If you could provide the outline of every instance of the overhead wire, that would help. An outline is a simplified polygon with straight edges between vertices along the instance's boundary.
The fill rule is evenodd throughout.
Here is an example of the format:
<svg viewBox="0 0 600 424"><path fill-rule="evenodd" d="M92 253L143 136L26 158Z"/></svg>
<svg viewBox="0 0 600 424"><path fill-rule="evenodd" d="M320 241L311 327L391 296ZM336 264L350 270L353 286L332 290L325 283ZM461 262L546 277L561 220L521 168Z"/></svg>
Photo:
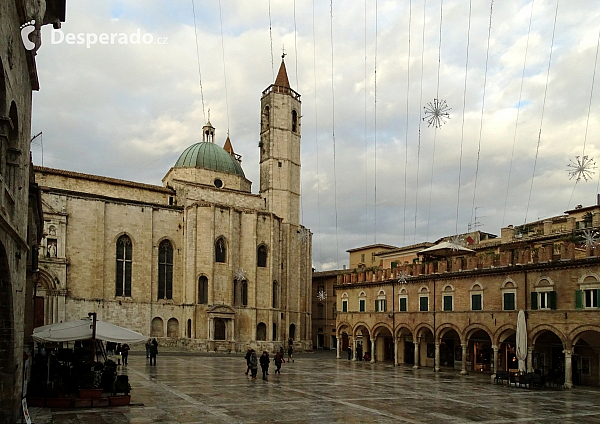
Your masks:
<svg viewBox="0 0 600 424"><path fill-rule="evenodd" d="M316 45L315 22L315 0L312 0L312 7L313 11L312 20L313 44L313 63L314 85L314 91L315 127L316 164L317 187L318 219L318 226L317 243L319 254L319 261L322 262L321 233L321 218L320 195L320 184L319 161L318 123L317 91L316 54Z"/></svg>
<svg viewBox="0 0 600 424"><path fill-rule="evenodd" d="M364 9L364 82L365 86L364 91L364 144L365 166L365 243L368 243L368 236L369 232L368 227L368 211L369 213L368 204L368 163L367 126L367 61L367 3L365 0L364 4L365 8Z"/></svg>
<svg viewBox="0 0 600 424"><path fill-rule="evenodd" d="M336 150L335 127L335 103L334 80L334 54L333 31L333 0L330 0L330 31L331 53L331 79L332 101L332 132L333 154L334 185L335 224L336 244L336 263L339 269L339 251L338 228L337 194L337 184L336 161Z"/></svg>
<svg viewBox="0 0 600 424"><path fill-rule="evenodd" d="M420 165L421 136L421 128L422 120L419 118L418 131L417 160L416 184L415 187L415 204L414 227L413 245L416 242L417 225L418 207L419 179ZM424 0L423 9L422 43L421 62L420 90L419 111L419 115L423 109L423 88L424 66L425 29L426 19L426 6L427 0Z"/></svg>
<svg viewBox="0 0 600 424"><path fill-rule="evenodd" d="M535 174L539 152L545 109L546 100L547 96L547 91L549 83L549 79L555 34L558 12L559 4L560 0L557 0L554 21L552 33L550 50L547 70L547 74L544 92L540 122L538 137L531 181L524 222L525 224L527 221L528 213L529 209Z"/></svg>
<svg viewBox="0 0 600 424"><path fill-rule="evenodd" d="M297 40L296 11L296 1L294 0L293 3L293 8L294 30L294 39L295 61L296 85L296 92L300 92L299 86L298 69L298 59ZM302 183L303 179L301 177L300 196L301 218L301 223L304 224L304 214L302 190Z"/></svg>
<svg viewBox="0 0 600 424"><path fill-rule="evenodd" d="M375 0L375 42L374 65L374 233L374 243L377 244L377 60L378 38L378 2Z"/></svg>
<svg viewBox="0 0 600 424"><path fill-rule="evenodd" d="M201 99L203 116L204 122L207 122L206 118L205 105L204 101L202 81L200 60L199 49L198 36L196 18L194 0L191 0L192 5L193 17L195 33L195 38L197 58L198 70L199 79L199 83L201 94Z"/></svg>
<svg viewBox="0 0 600 424"><path fill-rule="evenodd" d="M407 194L407 179L408 157L408 144L409 110L410 79L410 70L411 48L411 34L412 12L412 0L409 0L409 8L408 31L408 45L407 68L407 81L406 104L406 115L405 138L405 155L404 178L404 189L403 233L403 245L405 245L406 233L406 216Z"/></svg>
<svg viewBox="0 0 600 424"><path fill-rule="evenodd" d="M269 26L270 44L271 61L272 67L272 77L273 81L275 80L274 67L273 43L272 30L271 8L271 1L269 0L268 3Z"/></svg>
<svg viewBox="0 0 600 424"><path fill-rule="evenodd" d="M517 112L515 124L515 128L513 138L513 142L512 146L510 163L509 168L507 185L502 223L502 227L504 227L508 198L509 191L511 179L514 154L520 112L524 80L528 51L531 29L532 20L533 12L533 8L535 0L531 0L531 8L528 28L528 32L525 51L525 54L522 72L519 95L519 99L517 107Z"/></svg>
<svg viewBox="0 0 600 424"><path fill-rule="evenodd" d="M465 73L463 95L463 108L462 113L461 136L460 145L459 168L458 176L457 199L455 233L458 236L459 211L460 207L460 191L461 187L462 165L464 134L465 117L466 107L466 98L468 75L469 52L472 8L472 0L469 0L469 11L468 18L467 39L466 54L465 69Z"/></svg>
<svg viewBox="0 0 600 424"><path fill-rule="evenodd" d="M480 123L477 154L475 175L472 205L470 221L471 225L475 225L474 220L476 194L478 178L479 167L481 148L482 133L483 127L485 104L487 82L487 78L489 57L489 50L491 34L493 10L493 4L494 0L491 0L490 4L490 8L488 32L486 55L484 77L482 100L481 116Z"/></svg>
<svg viewBox="0 0 600 424"><path fill-rule="evenodd" d="M220 20L221 38L222 49L223 65L224 80L225 98L226 102L227 124L227 134L229 138L230 127L229 114L228 96L227 91L226 65L225 56L224 41L223 30L222 17L221 0L219 0L219 16Z"/></svg>

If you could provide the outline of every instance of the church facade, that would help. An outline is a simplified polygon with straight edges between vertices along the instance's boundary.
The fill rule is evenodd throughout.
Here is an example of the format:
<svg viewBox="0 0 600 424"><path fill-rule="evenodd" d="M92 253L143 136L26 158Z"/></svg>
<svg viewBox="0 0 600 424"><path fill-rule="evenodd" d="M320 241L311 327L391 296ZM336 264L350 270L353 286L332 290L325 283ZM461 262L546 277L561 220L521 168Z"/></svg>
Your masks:
<svg viewBox="0 0 600 424"><path fill-rule="evenodd" d="M311 348L311 232L299 224L301 112L300 95L290 88L283 60L276 81L262 93L260 140L260 193L254 195L241 167L241 156L235 153L228 137L223 148L215 143L215 129L209 121L203 128L202 141L187 148L162 180L162 187L62 170L36 167L35 174L42 191L46 235L40 253L40 276L35 299L37 325L77 319L97 311L99 319L127 327L159 339L161 345L177 345L205 351L244 351L248 346L273 351L293 339L295 349Z"/></svg>

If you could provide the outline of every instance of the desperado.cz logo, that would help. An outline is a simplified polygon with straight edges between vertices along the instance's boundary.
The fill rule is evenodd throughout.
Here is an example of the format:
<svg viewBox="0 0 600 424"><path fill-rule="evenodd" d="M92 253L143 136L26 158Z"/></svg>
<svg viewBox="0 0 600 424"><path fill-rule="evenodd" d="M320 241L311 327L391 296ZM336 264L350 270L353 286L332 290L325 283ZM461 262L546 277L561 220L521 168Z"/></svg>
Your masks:
<svg viewBox="0 0 600 424"><path fill-rule="evenodd" d="M51 32L51 44L58 44L65 43L71 45L85 45L87 49L96 44L109 45L126 45L153 44L164 45L168 44L168 37L155 37L151 34L147 33L141 34L139 27L135 32L131 33L78 33L65 33L59 29L53 29Z"/></svg>
<svg viewBox="0 0 600 424"><path fill-rule="evenodd" d="M27 22L20 27L20 31L23 44L26 50L30 51L35 49L36 44L29 39L30 34L36 30L35 25L35 20L30 20L32 21Z"/></svg>

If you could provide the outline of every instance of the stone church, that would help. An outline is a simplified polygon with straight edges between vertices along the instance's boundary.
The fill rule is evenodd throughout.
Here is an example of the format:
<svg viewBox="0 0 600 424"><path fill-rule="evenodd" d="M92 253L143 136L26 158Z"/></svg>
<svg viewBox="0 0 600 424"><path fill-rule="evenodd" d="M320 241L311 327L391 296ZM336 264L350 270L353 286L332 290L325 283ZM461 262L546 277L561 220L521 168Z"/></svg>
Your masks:
<svg viewBox="0 0 600 424"><path fill-rule="evenodd" d="M235 153L228 137L222 148L216 142L216 132L209 120L203 128L201 142L189 146L166 174L160 186L42 167L35 167L35 175L42 191L45 236L40 253L40 274L35 297L35 325L78 319L96 311L99 319L127 327L159 339L162 345L177 345L205 351L243 351L248 347L273 350L285 345L290 337L298 350L311 347L311 233L299 223L300 187L301 103L299 94L290 87L283 59L276 80L262 92L260 139L260 191L254 194L241 166L241 156Z"/></svg>

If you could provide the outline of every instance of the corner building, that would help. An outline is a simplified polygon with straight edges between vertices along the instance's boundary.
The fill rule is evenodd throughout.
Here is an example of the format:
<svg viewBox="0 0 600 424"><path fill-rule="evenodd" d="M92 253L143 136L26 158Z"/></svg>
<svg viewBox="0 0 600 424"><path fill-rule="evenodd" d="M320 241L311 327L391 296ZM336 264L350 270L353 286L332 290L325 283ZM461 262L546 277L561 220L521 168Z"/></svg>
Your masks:
<svg viewBox="0 0 600 424"><path fill-rule="evenodd" d="M38 325L81 318L94 310L100 319L130 328L159 339L161 345L177 345L204 351L243 351L249 347L275 351L291 337L297 350L312 347L310 315L311 267L311 232L299 224L301 96L290 88L283 60L276 81L261 94L260 193L254 195L241 167L241 156L235 153L228 137L223 148L215 144L216 132L210 121L203 127L202 141L188 147L164 177L162 187L61 170L36 167L36 177L42 190L46 237L39 252L41 273L36 296Z"/></svg>

